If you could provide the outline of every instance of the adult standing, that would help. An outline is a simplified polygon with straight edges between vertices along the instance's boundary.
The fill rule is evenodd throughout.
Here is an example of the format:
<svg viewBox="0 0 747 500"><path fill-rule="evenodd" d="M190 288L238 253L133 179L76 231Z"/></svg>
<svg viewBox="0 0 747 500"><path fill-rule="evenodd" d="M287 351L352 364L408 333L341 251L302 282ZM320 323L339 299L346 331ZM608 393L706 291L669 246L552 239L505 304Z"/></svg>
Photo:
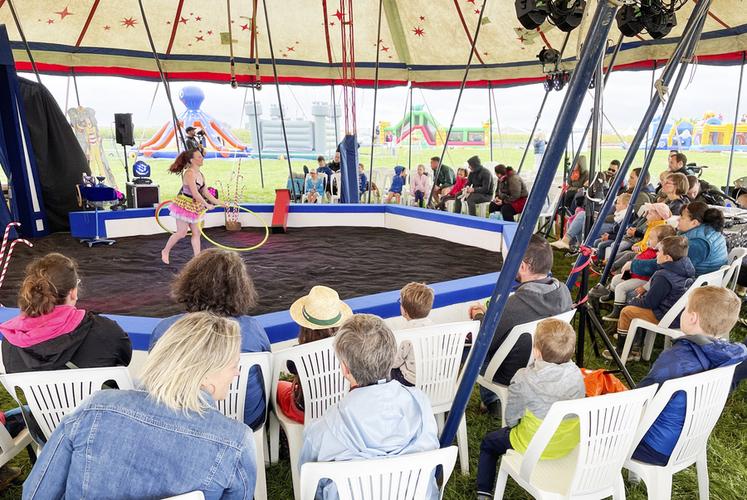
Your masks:
<svg viewBox="0 0 747 500"><path fill-rule="evenodd" d="M438 169L440 159L437 155L430 158L430 166L434 174L434 178L438 172L438 177L434 179L433 202L434 205L438 205L441 197L448 194L455 182L455 174L453 169L449 166L442 163L440 171Z"/></svg>
<svg viewBox="0 0 747 500"><path fill-rule="evenodd" d="M470 215L476 215L476 204L490 202L492 198L492 174L482 165L478 156L472 156L468 161L470 172L467 183L468 185L464 190ZM462 199L458 197L455 201L454 213L461 213L462 203Z"/></svg>
<svg viewBox="0 0 747 500"><path fill-rule="evenodd" d="M507 167L502 164L498 164L494 169L498 179L494 200L490 203L489 210L490 213L500 211L504 220L513 222L516 214L521 213L528 197L528 191L523 180L511 167Z"/></svg>
<svg viewBox="0 0 747 500"><path fill-rule="evenodd" d="M186 138L185 139L186 151L197 150L204 154L204 148L196 136L197 128L190 126L185 129Z"/></svg>

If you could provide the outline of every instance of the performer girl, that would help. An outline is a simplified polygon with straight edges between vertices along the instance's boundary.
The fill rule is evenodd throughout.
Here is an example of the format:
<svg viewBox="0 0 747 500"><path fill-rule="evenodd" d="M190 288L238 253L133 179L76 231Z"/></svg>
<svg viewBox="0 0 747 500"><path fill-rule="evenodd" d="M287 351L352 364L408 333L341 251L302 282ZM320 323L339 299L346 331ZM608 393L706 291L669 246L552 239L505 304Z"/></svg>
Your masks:
<svg viewBox="0 0 747 500"><path fill-rule="evenodd" d="M164 264L169 264L170 251L176 243L187 235L188 229L191 230L191 242L193 250L195 256L199 254L201 248L199 224L204 216L203 211L213 209L216 205L225 207L226 204L212 196L206 187L206 180L200 169L204 161L203 155L197 150L189 150L181 153L169 168L170 173L181 174L182 178L182 186L177 196L169 206L170 215L176 220L177 231L170 236L161 254Z"/></svg>

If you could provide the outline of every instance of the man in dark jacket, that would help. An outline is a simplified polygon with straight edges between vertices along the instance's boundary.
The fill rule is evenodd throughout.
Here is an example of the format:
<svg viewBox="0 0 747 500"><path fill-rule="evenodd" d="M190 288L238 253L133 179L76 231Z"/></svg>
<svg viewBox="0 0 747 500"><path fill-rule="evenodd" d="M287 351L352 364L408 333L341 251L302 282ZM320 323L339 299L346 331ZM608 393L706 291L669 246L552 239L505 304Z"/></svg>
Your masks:
<svg viewBox="0 0 747 500"><path fill-rule="evenodd" d="M467 196L466 199L470 215L476 215L476 205L479 203L486 203L491 201L493 188L493 179L491 173L481 165L481 162L478 156L474 156L468 159L469 171L467 186L464 190ZM455 201L455 205L454 209L455 213L461 213L462 205L462 200L459 196Z"/></svg>
<svg viewBox="0 0 747 500"><path fill-rule="evenodd" d="M435 176L438 171L438 177L434 180L433 201L434 206L437 205L440 200L440 196L448 194L449 191L455 182L455 174L453 169L447 165L442 163L440 171L438 169L440 158L441 157L435 156L430 159L430 166Z"/></svg>
<svg viewBox="0 0 747 500"><path fill-rule="evenodd" d="M572 300L568 288L557 280L549 276L553 263L553 252L546 240L538 235L533 235L516 276L520 284L508 299L500 321L494 335L481 371L483 373L495 353L515 326L556 315L572 309ZM493 381L502 385L508 385L517 371L527 366L532 348L532 337L528 332L520 336L518 340L496 372ZM500 415L498 395L480 386L481 399L491 414L496 416ZM485 309L481 304L470 307L470 315L477 319L484 315Z"/></svg>

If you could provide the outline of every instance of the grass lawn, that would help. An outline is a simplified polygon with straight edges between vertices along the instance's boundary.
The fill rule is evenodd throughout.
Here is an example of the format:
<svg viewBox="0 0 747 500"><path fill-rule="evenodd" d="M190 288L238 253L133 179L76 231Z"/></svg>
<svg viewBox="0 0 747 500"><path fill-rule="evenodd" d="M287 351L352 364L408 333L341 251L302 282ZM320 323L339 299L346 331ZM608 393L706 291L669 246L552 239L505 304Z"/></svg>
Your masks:
<svg viewBox="0 0 747 500"><path fill-rule="evenodd" d="M730 398L725 410L709 442L708 458L711 498L725 500L747 499L747 435L745 431L747 419L747 384L743 384ZM475 495L475 483L477 460L481 438L488 432L497 429L500 425L499 421L479 412L479 398L475 389L467 411L470 457L470 477L462 476L457 466L447 486L445 498L449 500L473 499ZM290 470L287 458L287 452L281 451L281 462L267 469L268 493L270 499L292 499ZM675 476L672 499L692 499L697 497L696 468L691 467ZM610 367L608 362L595 356L589 340L585 348L586 365L591 368ZM572 264L570 259L556 254L555 276L566 277ZM649 362L629 364L633 379L639 381L649 370ZM647 498L644 486L627 484L627 497L634 500ZM531 498L510 480L505 497L511 499ZM0 499L20 499L21 489L20 482L0 494ZM25 478L31 466L27 454L23 452L13 460L13 464L23 468ZM733 341L744 341L747 329L738 326L731 336ZM3 390L0 394L0 408L9 408L13 405L8 394Z"/></svg>
<svg viewBox="0 0 747 500"><path fill-rule="evenodd" d="M206 160L203 170L210 186L217 186L218 180L228 184L232 172L240 168L244 181L244 201L265 203L274 202L274 189L286 187L288 176L288 162L277 159L263 159L264 188L261 186L259 160ZM709 167L703 175L703 179L720 186L725 184L728 164L728 153L688 153L688 159ZM152 179L161 186L160 195L162 200L175 196L181 185L180 176L168 174L169 159L147 160L152 168ZM470 156L479 155L484 162L490 159L488 148L449 148L443 162L451 166L462 166ZM374 155L374 167L393 167L399 164L408 166L408 147L399 147L393 156L383 149L376 148ZM514 147L494 148L493 159L517 168L521 160L524 145ZM121 148L109 148L108 160L120 187L124 186L125 178ZM414 148L412 152L412 166L422 163L427 166L429 158L441 154L441 148L429 147L421 149ZM666 168L668 151L656 151L651 170L653 180L658 179L658 174ZM747 156L737 152L734 162L732 180L747 174ZM605 167L613 159L623 160L625 151L620 148L603 148L602 157ZM316 168L315 160L293 160L292 167L294 172L301 172L303 164ZM370 148L360 148L361 161L368 171L370 163ZM524 171L533 171L534 155L530 150L525 161ZM643 162L643 152L638 155L635 166Z"/></svg>

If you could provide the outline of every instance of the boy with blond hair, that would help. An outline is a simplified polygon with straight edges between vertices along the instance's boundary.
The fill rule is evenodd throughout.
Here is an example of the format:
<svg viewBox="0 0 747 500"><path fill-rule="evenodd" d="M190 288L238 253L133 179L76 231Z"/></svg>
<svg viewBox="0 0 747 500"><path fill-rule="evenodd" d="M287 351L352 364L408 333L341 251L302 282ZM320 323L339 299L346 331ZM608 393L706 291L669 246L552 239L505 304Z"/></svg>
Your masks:
<svg viewBox="0 0 747 500"><path fill-rule="evenodd" d="M685 336L674 340L672 347L662 352L653 365L647 376L636 387L643 387L702 372L719 367L740 363L747 359L747 346L725 340L739 319L741 302L734 292L726 288L715 286L704 286L693 291L681 316L680 327ZM679 392L673 396L643 438L633 454L632 459L655 465L666 465L683 429L686 407L686 394Z"/></svg>
<svg viewBox="0 0 747 500"><path fill-rule="evenodd" d="M510 384L505 416L506 427L486 435L481 444L477 478L477 500L493 499L497 461L509 448L523 453L554 402L583 398L585 394L584 380L580 370L572 360L575 351L576 335L571 325L562 321L550 318L540 322L535 333L533 346L534 364L517 371ZM579 423L576 417L565 418L542 453L542 459L558 459L570 453L579 442Z"/></svg>
<svg viewBox="0 0 747 500"><path fill-rule="evenodd" d="M434 291L424 283L410 282L401 289L400 296L400 309L402 320L398 322L394 320L389 323L392 329L396 331L431 325L432 321L428 318L434 301ZM414 386L416 380L414 351L411 342L405 341L399 347L392 370L391 377L406 386Z"/></svg>

